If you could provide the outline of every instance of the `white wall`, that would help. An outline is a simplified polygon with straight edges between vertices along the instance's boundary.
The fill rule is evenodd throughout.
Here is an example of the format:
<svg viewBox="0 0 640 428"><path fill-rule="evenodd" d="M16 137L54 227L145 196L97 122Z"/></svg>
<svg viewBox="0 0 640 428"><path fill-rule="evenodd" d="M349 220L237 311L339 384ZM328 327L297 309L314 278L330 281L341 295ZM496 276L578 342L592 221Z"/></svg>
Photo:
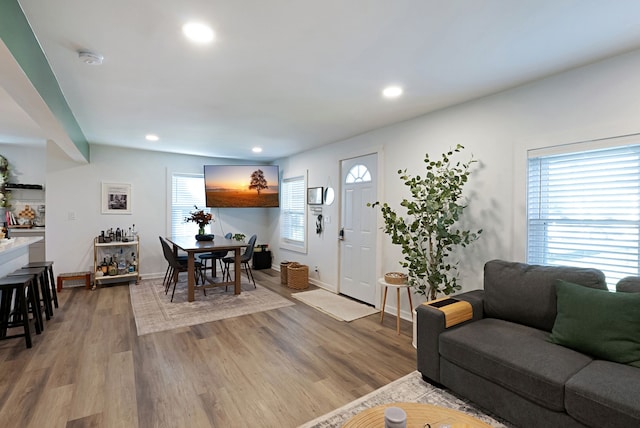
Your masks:
<svg viewBox="0 0 640 428"><path fill-rule="evenodd" d="M10 177L14 182L24 184L39 184L44 185L46 180L46 154L42 147L36 147L28 145L14 144L3 144L0 140L0 155L3 155L9 161L11 174Z"/></svg>
<svg viewBox="0 0 640 428"><path fill-rule="evenodd" d="M307 218L307 254L300 253L279 248L279 232L277 212L271 212L271 221L270 246L274 255L274 266L279 264L283 261L296 261L308 265L310 279L316 284L337 292L336 272L338 268L337 252L338 244L338 234L340 223L340 212L339 195L336 195L336 201L331 205L321 205L324 220L323 231L319 236L315 231L316 216L308 207ZM354 141L343 144L335 144L323 149L306 152L277 162L280 167L281 176L285 178L307 174L307 187L326 187L330 185L337 190L340 182L339 160L371 153L381 147L373 148L369 145ZM314 267L318 265L318 273L314 272Z"/></svg>
<svg viewBox="0 0 640 428"><path fill-rule="evenodd" d="M46 181L46 154L43 146L16 144L4 144L0 141L0 155L2 155L8 160L10 169L10 179L12 183L27 184L34 184L45 185ZM11 202L11 211L16 214L23 210L27 204L35 211L45 202L45 194L42 190L24 189L16 189L11 191L10 204Z"/></svg>
<svg viewBox="0 0 640 428"><path fill-rule="evenodd" d="M162 255L158 236L169 236L170 177L172 173L202 173L204 164L226 164L239 162L222 159L134 150L92 144L90 163L78 164L72 161L54 144L49 144L47 148L48 171L47 176L47 258L54 260L57 272L71 272L93 269L93 238L110 227L128 228L134 223L141 239L140 270L143 277L163 276L167 265ZM213 234L224 232L243 233L249 236L254 233L258 234L258 242L265 242L268 218L265 209L214 209L215 222L212 227ZM132 215L101 214L101 185L102 181L118 183L130 183L132 187Z"/></svg>
<svg viewBox="0 0 640 428"><path fill-rule="evenodd" d="M413 174L422 174L424 153L435 156L459 143L467 147L461 158L465 161L472 153L479 161L466 189L470 204L465 219L467 227L484 229L481 239L461 254L460 271L464 290L481 288L483 263L494 258L524 261L526 252L525 195L526 150L531 149L635 133L639 130L640 104L637 100L640 87L640 52L634 52L561 74L527 85L374 131L278 161L283 177L308 173L308 187L333 185L339 197L339 163L341 159L378 152L380 167L379 199L396 206L407 193L395 171L406 168ZM47 253L60 271L86 270L92 263L92 239L101 229L135 223L142 236L141 272L147 275L164 273L164 264L156 236L167 234L167 175L173 172L201 172L203 163L225 163L229 161L201 157L129 150L93 145L89 165L73 163L54 144L47 144ZM340 206L338 199L332 206L323 206L323 215L331 219L322 235L316 235L313 226L309 229L307 255L278 249L278 210L220 210L225 231L258 232L259 242L270 243L276 266L283 260L293 260L319 267L319 273L310 272L312 280L329 289L337 290L339 250L338 238ZM133 185L133 214L129 216L101 215L100 210L100 182L104 181L129 182ZM380 231L379 259L375 268L378 275L399 268L400 250ZM409 318L407 296L402 301L403 317ZM387 307L395 311L393 300ZM75 220L69 220L69 213L75 214ZM311 227L314 219L307 215Z"/></svg>
<svg viewBox="0 0 640 428"><path fill-rule="evenodd" d="M381 152L382 156L380 199L396 207L408 193L398 177L397 170L407 168L410 173L422 174L424 170L424 156L427 152L433 158L459 143L467 147L460 159L466 161L471 154L480 161L471 176L465 192L470 201L464 220L469 229L484 229L481 239L460 253L460 271L463 290L481 288L484 262L496 258L524 262L526 255L525 179L527 150L536 148L636 133L640 131L640 105L638 94L640 90L640 50L507 91L364 134L279 161L284 171L290 168L309 170L309 186L325 185L329 176L334 186L339 190L338 162L353 153ZM272 229L272 248L275 253L274 264L291 257L309 266L320 265L320 284L336 291L338 282L339 244L337 238L339 211L339 203L324 208L334 221L321 238L310 232L308 254L294 254L278 249L277 240L279 232L277 226ZM381 235L381 260L377 267L377 274L398 269L401 252L386 235ZM402 303L403 317L410 318L405 295ZM393 300L387 308L395 312Z"/></svg>

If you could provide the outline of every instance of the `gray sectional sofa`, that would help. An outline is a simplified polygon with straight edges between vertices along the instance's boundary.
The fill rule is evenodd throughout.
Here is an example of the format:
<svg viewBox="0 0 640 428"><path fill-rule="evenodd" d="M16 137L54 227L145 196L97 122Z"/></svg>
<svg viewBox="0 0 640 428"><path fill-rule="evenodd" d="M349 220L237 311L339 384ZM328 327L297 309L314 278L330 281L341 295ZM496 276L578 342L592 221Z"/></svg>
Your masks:
<svg viewBox="0 0 640 428"><path fill-rule="evenodd" d="M538 266L495 260L486 263L484 273L484 289L459 294L452 298L471 303L473 314L471 320L446 328L444 311L424 304L417 307L417 367L427 381L447 388L519 427L640 427L640 278L621 279L616 293L606 291L605 278L602 272L596 269Z"/></svg>

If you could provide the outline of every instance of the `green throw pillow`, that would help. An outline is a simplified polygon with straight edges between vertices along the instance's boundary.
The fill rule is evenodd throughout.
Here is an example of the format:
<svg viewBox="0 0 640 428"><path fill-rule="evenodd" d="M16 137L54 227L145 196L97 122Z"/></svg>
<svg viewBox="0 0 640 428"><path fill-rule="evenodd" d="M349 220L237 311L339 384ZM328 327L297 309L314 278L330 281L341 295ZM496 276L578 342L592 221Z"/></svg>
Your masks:
<svg viewBox="0 0 640 428"><path fill-rule="evenodd" d="M634 293L611 292L604 290L594 289L560 280L556 282L557 302L557 316L549 340L554 343L565 346L597 358L640 367L640 294Z"/></svg>

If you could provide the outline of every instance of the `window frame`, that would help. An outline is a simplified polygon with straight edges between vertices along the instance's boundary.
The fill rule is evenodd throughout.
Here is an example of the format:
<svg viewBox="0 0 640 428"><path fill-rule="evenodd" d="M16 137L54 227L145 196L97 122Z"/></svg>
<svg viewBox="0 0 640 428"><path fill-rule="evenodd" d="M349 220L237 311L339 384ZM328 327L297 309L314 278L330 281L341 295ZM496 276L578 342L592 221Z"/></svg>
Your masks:
<svg viewBox="0 0 640 428"><path fill-rule="evenodd" d="M609 289L614 289L618 280L626 276L640 274L640 137L623 137L529 151L526 172L526 261L532 264L557 265L598 268L605 273ZM613 170L618 179L608 181L598 178L598 173L612 175ZM628 165L625 170L611 166L609 159ZM562 181L562 174L569 174L570 178ZM582 182L575 181L578 176L585 178ZM544 168L553 168L552 172L545 171Z"/></svg>
<svg viewBox="0 0 640 428"><path fill-rule="evenodd" d="M198 206L198 209L203 209L204 212L211 212L211 209L206 207L206 201L204 179L204 174L196 173L189 173L173 172L168 175L169 184L168 207L168 232L170 236L195 236L198 232L198 227L197 223L189 222L185 222L184 218L189 216L190 212L194 210L194 205ZM201 199L188 204L179 204L182 208L178 210L175 209L176 181L177 178L200 179L202 184L200 186L202 195ZM179 210L181 214L176 214Z"/></svg>
<svg viewBox="0 0 640 428"><path fill-rule="evenodd" d="M281 179L280 223L280 233L279 246L283 249L301 253L307 253L307 189L307 181L306 174L302 174ZM289 230L287 225L292 225L296 224L296 229L302 229L301 233L296 233L292 230Z"/></svg>

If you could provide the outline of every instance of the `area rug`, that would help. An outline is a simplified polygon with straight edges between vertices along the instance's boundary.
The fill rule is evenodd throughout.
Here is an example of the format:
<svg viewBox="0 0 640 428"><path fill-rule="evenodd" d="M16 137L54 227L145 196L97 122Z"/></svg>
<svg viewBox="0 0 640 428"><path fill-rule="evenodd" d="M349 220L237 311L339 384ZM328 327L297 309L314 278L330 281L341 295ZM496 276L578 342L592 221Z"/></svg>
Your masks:
<svg viewBox="0 0 640 428"><path fill-rule="evenodd" d="M201 289L195 291L195 299L192 303L187 301L187 286L186 277L178 282L173 302L171 302L171 289L166 296L161 279L143 280L138 285L130 284L130 294L138 335L142 335L229 318L290 306L296 304L257 284L255 290L253 284L242 282L241 294L235 296L231 285L226 292L224 287L208 288L205 297Z"/></svg>
<svg viewBox="0 0 640 428"><path fill-rule="evenodd" d="M294 293L292 297L301 301L306 304L311 306L339 320L348 322L360 318L380 312L372 307L355 301L343 296L338 295L322 289L317 289L309 291Z"/></svg>
<svg viewBox="0 0 640 428"><path fill-rule="evenodd" d="M380 405L397 402L425 403L450 408L465 413L482 421L496 428L510 428L514 426L495 417L487 414L468 401L455 396L445 389L439 389L424 381L419 372L415 371L327 414L306 423L298 428L317 428L340 427L350 418L363 410Z"/></svg>

